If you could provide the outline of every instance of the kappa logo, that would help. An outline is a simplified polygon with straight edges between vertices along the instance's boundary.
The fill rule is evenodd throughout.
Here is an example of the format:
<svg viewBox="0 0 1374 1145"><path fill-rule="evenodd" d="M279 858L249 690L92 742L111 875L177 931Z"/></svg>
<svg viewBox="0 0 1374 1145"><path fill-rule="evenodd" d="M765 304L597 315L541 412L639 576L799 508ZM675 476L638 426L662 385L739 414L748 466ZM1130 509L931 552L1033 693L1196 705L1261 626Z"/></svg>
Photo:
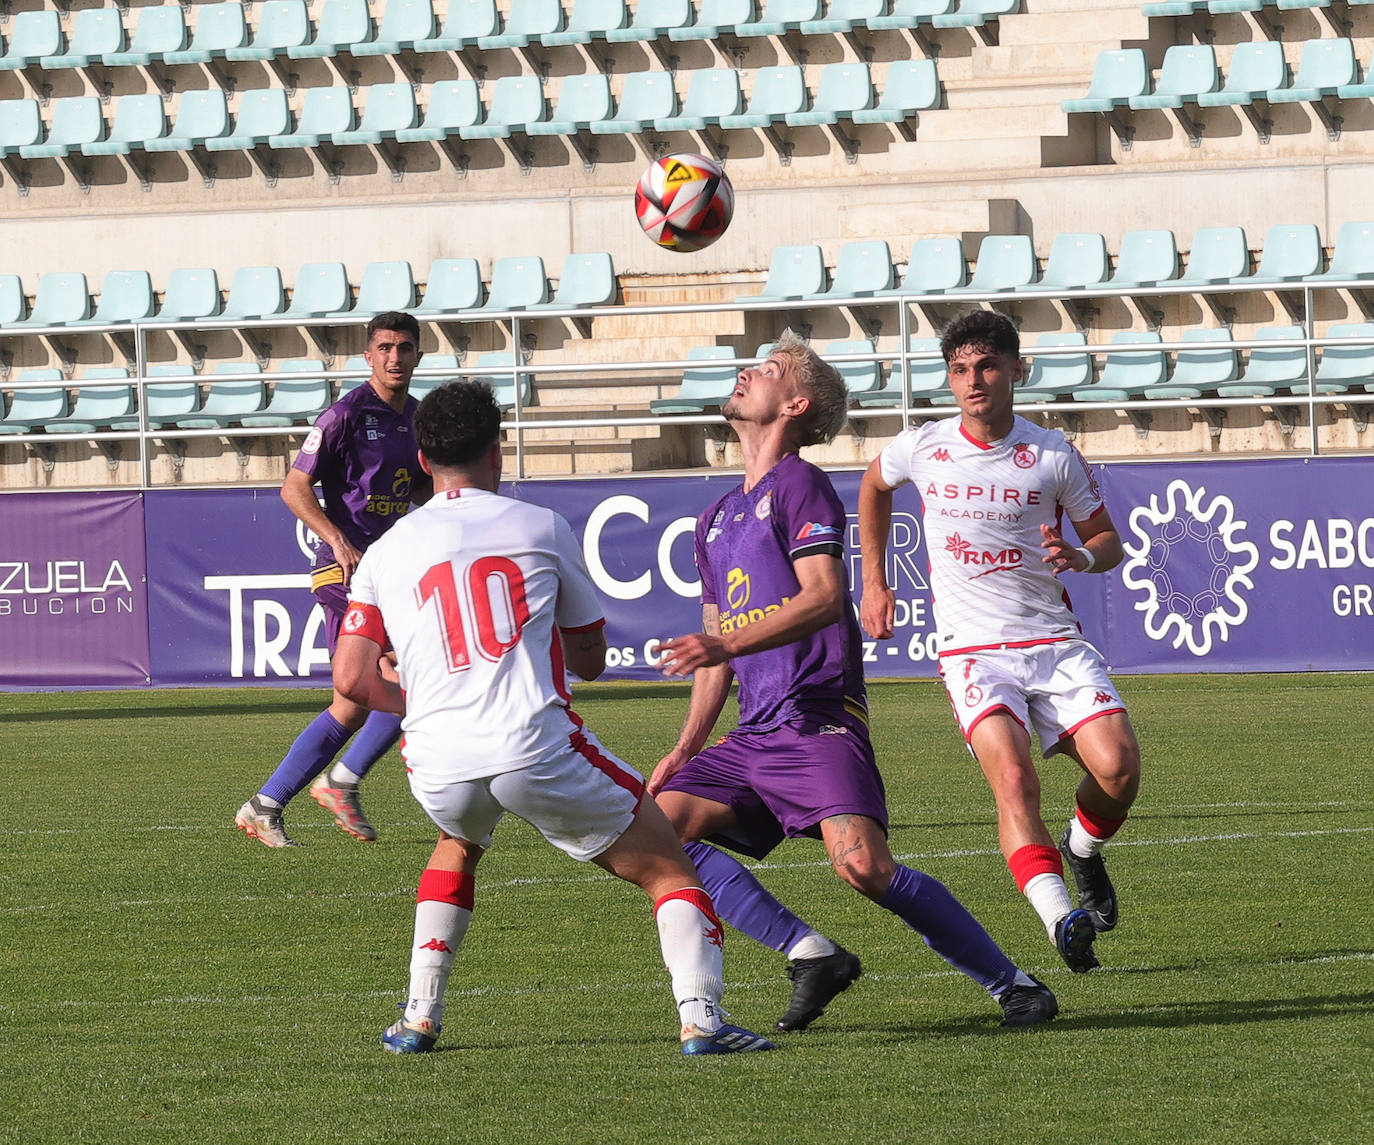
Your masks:
<svg viewBox="0 0 1374 1145"><path fill-rule="evenodd" d="M451 948L442 940L438 938L433 938L418 948L425 950L431 950L443 953L452 953Z"/></svg>
<svg viewBox="0 0 1374 1145"><path fill-rule="evenodd" d="M1116 702L1116 698L1112 694L1101 691L1096 691L1094 699L1095 704L1101 705Z"/></svg>
<svg viewBox="0 0 1374 1145"><path fill-rule="evenodd" d="M724 944L723 939L723 927L717 926L703 928L703 935L710 944L722 949Z"/></svg>
<svg viewBox="0 0 1374 1145"><path fill-rule="evenodd" d="M1248 522L1237 519L1234 503L1224 495L1208 497L1205 487L1193 488L1186 480L1173 480L1162 497L1152 496L1149 504L1134 509L1129 520L1130 539L1122 539L1128 559L1122 566L1122 579L1127 588L1140 594L1133 607L1142 614L1145 634L1154 641L1169 641L1174 649L1185 645L1196 658L1211 653L1215 642L1227 642L1231 629L1246 621L1249 610L1244 594L1255 587L1250 575L1259 563L1258 547L1244 538Z"/></svg>
<svg viewBox="0 0 1374 1145"><path fill-rule="evenodd" d="M935 450L928 456L928 460L946 462L950 462L953 460L946 448L940 447Z"/></svg>

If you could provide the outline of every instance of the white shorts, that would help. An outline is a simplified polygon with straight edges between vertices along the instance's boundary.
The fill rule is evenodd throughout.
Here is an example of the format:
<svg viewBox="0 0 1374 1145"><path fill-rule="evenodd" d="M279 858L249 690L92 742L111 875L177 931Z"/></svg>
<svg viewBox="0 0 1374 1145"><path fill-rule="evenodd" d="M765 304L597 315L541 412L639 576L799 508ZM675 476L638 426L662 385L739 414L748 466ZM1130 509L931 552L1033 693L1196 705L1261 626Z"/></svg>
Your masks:
<svg viewBox="0 0 1374 1145"><path fill-rule="evenodd" d="M488 777L430 785L415 771L409 776L412 794L435 824L447 834L489 848L492 844L491 833L506 810L532 824L550 843L578 861L589 861L605 851L631 826L644 792L643 776L605 750L595 737L584 730L578 738L580 742L547 760Z"/></svg>
<svg viewBox="0 0 1374 1145"><path fill-rule="evenodd" d="M1061 742L1087 723L1103 715L1125 711L1124 704L1108 676L1100 654L1088 642L1073 639L1013 648L995 648L942 656L939 667L957 720L967 742L977 724L987 716L1002 710L1039 737L1043 754L1048 757L1061 750Z"/></svg>

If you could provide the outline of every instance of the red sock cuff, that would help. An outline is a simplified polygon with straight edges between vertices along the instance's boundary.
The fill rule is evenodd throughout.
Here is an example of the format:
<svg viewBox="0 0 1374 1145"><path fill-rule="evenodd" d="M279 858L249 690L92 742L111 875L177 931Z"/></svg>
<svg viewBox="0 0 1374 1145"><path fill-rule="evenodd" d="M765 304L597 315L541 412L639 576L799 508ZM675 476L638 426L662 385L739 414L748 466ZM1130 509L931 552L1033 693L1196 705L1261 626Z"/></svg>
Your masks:
<svg viewBox="0 0 1374 1145"><path fill-rule="evenodd" d="M1030 844L1017 849L1007 860L1007 864L1020 891L1024 892L1026 886L1030 880L1041 874L1055 874L1063 878L1063 864L1061 855L1055 847L1046 845Z"/></svg>
<svg viewBox="0 0 1374 1145"><path fill-rule="evenodd" d="M474 908L475 881L473 875L431 868L425 868L420 878L416 902L431 901L444 902L470 910Z"/></svg>
<svg viewBox="0 0 1374 1145"><path fill-rule="evenodd" d="M1077 802L1075 812L1080 823L1087 832L1095 838L1103 840L1111 838L1126 821L1125 817L1118 819L1110 819L1087 811L1081 804Z"/></svg>
<svg viewBox="0 0 1374 1145"><path fill-rule="evenodd" d="M712 899L706 891L700 888L693 888L689 887L676 890L664 895L655 902L653 910L656 916L661 907L670 900L679 899L687 902L696 907L715 926L719 927L721 923L715 911Z"/></svg>

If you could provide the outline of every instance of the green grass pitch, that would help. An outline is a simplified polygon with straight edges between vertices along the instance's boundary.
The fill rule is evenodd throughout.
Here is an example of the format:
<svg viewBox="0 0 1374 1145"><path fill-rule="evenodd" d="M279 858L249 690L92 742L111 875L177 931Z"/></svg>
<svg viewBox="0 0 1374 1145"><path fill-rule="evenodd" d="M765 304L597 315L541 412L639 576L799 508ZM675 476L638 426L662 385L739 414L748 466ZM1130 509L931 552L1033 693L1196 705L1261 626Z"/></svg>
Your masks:
<svg viewBox="0 0 1374 1145"><path fill-rule="evenodd" d="M647 904L639 892L556 853L523 824L508 820L479 874L476 917L452 979L441 1052L410 1059L383 1054L378 1041L405 989L414 889L434 834L410 798L395 754L374 771L363 800L381 835L374 845L348 839L304 796L286 819L301 848L272 852L233 831L232 816L323 702L323 692L240 690L0 696L5 785L0 835L0 1141L29 1142L906 1142L1030 1143L1357 1142L1374 1140L1374 823L1369 722L1374 675L1128 678L1120 681L1143 744L1146 776L1136 812L1108 858L1122 901L1122 925L1097 943L1104 970L1074 977L1061 964L997 855L994 814L984 781L961 745L935 682L872 684L876 747L888 783L896 854L947 882L1022 966L1044 977L1060 997L1060 1019L1035 1031L1000 1031L998 1007L886 913L839 884L812 841L783 844L761 873L783 900L864 958L865 976L811 1029L770 1054L688 1061L677 1054L675 1018ZM674 741L687 690L668 684L583 686L575 706L614 751L646 771ZM732 933L726 946L727 1006L738 1023L768 1030L788 996L782 957ZM1071 808L1072 764L1043 765L1045 814L1056 835Z"/></svg>

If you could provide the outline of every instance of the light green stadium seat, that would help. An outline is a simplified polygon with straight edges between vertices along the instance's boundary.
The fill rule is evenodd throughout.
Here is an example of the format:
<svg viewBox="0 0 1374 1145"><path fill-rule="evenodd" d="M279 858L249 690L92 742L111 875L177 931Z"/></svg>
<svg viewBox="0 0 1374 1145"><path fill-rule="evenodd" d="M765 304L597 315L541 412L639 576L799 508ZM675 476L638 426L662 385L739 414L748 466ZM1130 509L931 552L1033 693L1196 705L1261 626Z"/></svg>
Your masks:
<svg viewBox="0 0 1374 1145"><path fill-rule="evenodd" d="M720 69L698 69L692 72L687 92L680 114L656 119L653 126L661 132L699 130L718 123L722 117L741 113L742 97L739 81L739 73L733 68Z"/></svg>
<svg viewBox="0 0 1374 1145"><path fill-rule="evenodd" d="M396 133L397 141L403 143L441 140L450 135L456 135L460 129L480 122L482 109L477 83L473 79L443 80L431 85L423 119L420 126L401 130Z"/></svg>
<svg viewBox="0 0 1374 1145"><path fill-rule="evenodd" d="M38 144L43 139L43 127L39 106L36 100L25 99L0 100L0 157L19 153L22 147Z"/></svg>
<svg viewBox="0 0 1374 1145"><path fill-rule="evenodd" d="M609 78L604 73L593 73L585 75L564 77L560 87L557 102L549 119L525 124L524 131L530 135L570 135L589 130L592 123L601 122L609 116L612 106Z"/></svg>
<svg viewBox="0 0 1374 1145"><path fill-rule="evenodd" d="M548 287L546 271L542 258L538 256L515 256L498 259L493 266L487 301L477 309L481 311L512 311L526 309L534 305L548 301Z"/></svg>
<svg viewBox="0 0 1374 1145"><path fill-rule="evenodd" d="M176 268L169 273L162 304L157 317L162 321L189 321L204 318L213 318L219 314L221 305L217 273L213 268Z"/></svg>
<svg viewBox="0 0 1374 1145"><path fill-rule="evenodd" d="M281 316L286 319L312 318L344 313L351 307L352 297L346 268L342 262L330 261L307 264L301 267L294 282L290 305Z"/></svg>
<svg viewBox="0 0 1374 1145"><path fill-rule="evenodd" d="M424 356L416 373L413 377L408 392L419 401L435 388L459 377L457 356L450 354L431 353Z"/></svg>
<svg viewBox="0 0 1374 1145"><path fill-rule="evenodd" d="M225 93L217 88L185 91L178 102L175 122L171 130L165 136L148 140L143 146L151 152L190 151L205 145L209 139L227 136L230 129L228 108Z"/></svg>
<svg viewBox="0 0 1374 1145"><path fill-rule="evenodd" d="M1322 8L1328 8L1332 6L1332 0L1277 0L1276 7L1279 11L1304 10Z"/></svg>
<svg viewBox="0 0 1374 1145"><path fill-rule="evenodd" d="M606 39L611 43L653 41L667 36L672 29L687 27L691 23L693 12L690 0L640 0L628 25L607 32Z"/></svg>
<svg viewBox="0 0 1374 1145"><path fill-rule="evenodd" d="M425 289L420 304L412 312L417 319L452 314L473 309L481 305L485 293L478 262L472 258L436 259L431 265L425 281Z"/></svg>
<svg viewBox="0 0 1374 1145"><path fill-rule="evenodd" d="M80 145L82 153L91 156L127 154L143 148L147 141L166 136L168 126L163 99L160 94L123 95L116 103L113 121L107 138Z"/></svg>
<svg viewBox="0 0 1374 1145"><path fill-rule="evenodd" d="M341 86L310 88L306 90L301 112L295 130L269 137L267 143L273 149L316 147L322 140L354 129L355 115L349 89Z"/></svg>
<svg viewBox="0 0 1374 1145"><path fill-rule="evenodd" d="M772 253L766 278L762 291L756 295L739 297L735 301L793 301L818 295L824 292L826 270L821 246L814 244L786 245L775 247Z"/></svg>
<svg viewBox="0 0 1374 1145"><path fill-rule="evenodd" d="M1169 380L1153 386L1144 392L1144 398L1156 400L1177 400L1199 398L1221 385L1235 380L1237 371L1235 350L1225 347L1204 347L1196 349L1181 350L1177 353L1173 372ZM1203 343L1232 340L1232 332L1228 327L1211 329L1189 329L1181 334L1179 342Z"/></svg>
<svg viewBox="0 0 1374 1145"><path fill-rule="evenodd" d="M1199 95L1217 90L1218 72L1213 48L1206 44L1171 45L1166 51L1154 92L1131 97L1127 102L1135 110L1151 109L1180 108L1190 102L1196 102Z"/></svg>
<svg viewBox="0 0 1374 1145"><path fill-rule="evenodd" d="M1209 14L1216 15L1222 15L1261 11L1270 0L1208 0L1206 8Z"/></svg>
<svg viewBox="0 0 1374 1145"><path fill-rule="evenodd" d="M52 120L43 142L20 146L19 153L24 158L55 158L67 155L74 149L79 151L83 145L104 139L106 127L99 98L94 96L68 96L53 100Z"/></svg>
<svg viewBox="0 0 1374 1145"><path fill-rule="evenodd" d="M112 428L116 422L121 422L134 413L136 406L133 387L127 384L128 370L123 367L99 367L86 369L77 383L79 387L75 403L69 415L47 421L45 431L55 433L93 433ZM96 381L126 379L126 385L88 385Z"/></svg>
<svg viewBox="0 0 1374 1145"><path fill-rule="evenodd" d="M807 299L837 299L867 297L892 288L894 275L889 247L885 240L869 240L846 243L840 250L830 289L808 295Z"/></svg>
<svg viewBox="0 0 1374 1145"><path fill-rule="evenodd" d="M1314 282L1350 280L1374 278L1374 222L1346 222L1338 231L1330 265L1326 272L1308 275L1306 280Z"/></svg>
<svg viewBox="0 0 1374 1145"><path fill-rule="evenodd" d="M516 376L515 368L523 364L512 351L493 351L479 355L476 365L483 368L502 368L508 372L486 376L485 380L491 385L493 396L502 411L511 409L518 403L522 408L530 404L533 374L522 370ZM518 391L516 380L518 376Z"/></svg>
<svg viewBox="0 0 1374 1145"><path fill-rule="evenodd" d="M1019 11L1020 0L961 0L955 12L935 16L932 21L934 28L977 27Z"/></svg>
<svg viewBox="0 0 1374 1145"><path fill-rule="evenodd" d="M60 386L13 390L10 408L0 422L0 435L26 434L48 422L66 416L68 412L68 397L66 389ZM36 368L20 371L14 381L22 383L47 382L62 382L61 370L48 368Z"/></svg>
<svg viewBox="0 0 1374 1145"><path fill-rule="evenodd" d="M432 38L436 28L436 23L432 0L387 0L375 39L368 42L355 44L350 51L355 56L395 55L413 49L415 44Z"/></svg>
<svg viewBox="0 0 1374 1145"><path fill-rule="evenodd" d="M1258 267L1254 275L1233 280L1251 283L1297 281L1307 278L1321 271L1323 252L1317 227L1310 224L1286 225L1273 225L1267 232Z"/></svg>
<svg viewBox="0 0 1374 1145"><path fill-rule="evenodd" d="M886 0L831 0L823 16L802 21L798 29L803 36L830 34L835 35L846 33L864 25L871 19L882 16L886 10Z"/></svg>
<svg viewBox="0 0 1374 1145"><path fill-rule="evenodd" d="M395 139L397 132L416 127L419 119L413 85L408 82L375 84L365 90L366 103L359 123L355 130L338 132L330 137L336 146L378 144L387 139Z"/></svg>
<svg viewBox="0 0 1374 1145"><path fill-rule="evenodd" d="M919 111L934 109L940 102L939 84L934 59L892 61L888 68L880 98L875 106L854 111L850 117L855 124L888 123L899 123L914 117Z"/></svg>
<svg viewBox="0 0 1374 1145"><path fill-rule="evenodd" d="M530 310L604 306L614 302L616 294L616 279L611 255L606 252L578 253L568 254L563 261L558 287L548 302L531 304Z"/></svg>
<svg viewBox="0 0 1374 1145"><path fill-rule="evenodd" d="M413 47L418 53L453 52L475 47L481 38L499 34L500 18L494 0L450 0L441 31L434 37L416 42Z"/></svg>
<svg viewBox="0 0 1374 1145"><path fill-rule="evenodd" d="M1302 345L1275 347L1257 346L1251 349L1244 371L1236 381L1219 384L1216 391L1220 397L1267 397L1276 394L1280 389L1302 383L1304 391L1308 365L1306 348ZM1253 333L1255 341L1299 340L1305 337L1304 328L1295 325L1260 328Z"/></svg>
<svg viewBox="0 0 1374 1145"><path fill-rule="evenodd" d="M1343 100L1353 100L1374 98L1374 58L1363 67L1363 78L1340 85L1337 89L1337 97ZM1374 3L1374 0L1360 0L1361 3Z"/></svg>
<svg viewBox="0 0 1374 1145"><path fill-rule="evenodd" d="M861 62L839 62L825 65L822 69L814 102L810 110L788 114L784 120L791 126L832 124L851 116L852 112L873 107L873 91L868 64Z"/></svg>
<svg viewBox="0 0 1374 1145"><path fill-rule="evenodd" d="M27 303L20 275L10 273L0 274L0 326L7 326L21 321L27 314Z"/></svg>
<svg viewBox="0 0 1374 1145"><path fill-rule="evenodd" d="M540 41L545 47L552 47L591 43L595 40L605 40L610 31L626 26L628 16L625 0L574 0L566 28L559 31L542 34Z"/></svg>
<svg viewBox="0 0 1374 1145"><path fill-rule="evenodd" d="M505 138L517 132L523 132L526 125L546 119L546 102L539 77L523 75L510 75L497 78L493 87L491 101L483 121L475 125L459 128L458 133L462 139Z"/></svg>
<svg viewBox="0 0 1374 1145"><path fill-rule="evenodd" d="M1035 282L1038 270L1032 242L1028 236L1018 235L1005 236L987 235L981 242L973 275L966 285L950 288L950 294L989 294L1014 291L1019 287Z"/></svg>
<svg viewBox="0 0 1374 1145"><path fill-rule="evenodd" d="M1241 227L1201 228L1195 233L1184 274L1178 281L1179 285L1192 286L1230 282L1246 275L1249 270L1249 254L1245 232Z"/></svg>
<svg viewBox="0 0 1374 1145"><path fill-rule="evenodd" d="M105 275L96 309L90 317L70 324L75 325L112 325L125 324L152 318L155 311L155 302L150 275L144 270L130 271L112 271Z"/></svg>
<svg viewBox="0 0 1374 1145"><path fill-rule="evenodd" d="M848 393L851 397L876 391L880 388L882 380L881 364L876 360L864 361L830 361L844 382ZM874 343L868 340L838 340L828 343L822 356L826 361L839 356L874 354Z"/></svg>
<svg viewBox="0 0 1374 1145"><path fill-rule="evenodd" d="M1108 260L1105 241L1099 233L1070 233L1056 236L1051 246L1044 273L1038 282L1017 287L1017 291L1054 290L1066 290L1099 285L1106 279L1108 268Z"/></svg>
<svg viewBox="0 0 1374 1145"><path fill-rule="evenodd" d="M280 87L247 90L240 96L238 112L233 125L228 134L206 140L205 147L210 151L247 150L286 133L290 126L290 110L286 91Z"/></svg>
<svg viewBox="0 0 1374 1145"><path fill-rule="evenodd" d="M1163 382L1167 375L1165 356L1161 350L1145 350L1137 352L1107 352L1097 384L1077 389L1072 395L1075 401L1108 402L1125 401L1140 397L1150 388ZM1115 347L1159 345L1163 339L1155 331L1122 331L1113 335L1110 344Z"/></svg>
<svg viewBox="0 0 1374 1145"><path fill-rule="evenodd" d="M1325 333L1326 338L1362 338L1370 340L1363 345L1319 346L1320 358L1311 388L1319 395L1331 395L1345 393L1357 388L1367 391L1374 382L1374 322L1333 324ZM1287 392L1297 396L1308 396L1309 388L1305 381L1289 387Z"/></svg>
<svg viewBox="0 0 1374 1145"><path fill-rule="evenodd" d="M807 95L802 68L796 65L773 65L760 68L755 72L753 86L743 113L723 115L719 120L719 126L724 130L764 128L784 119L787 114L805 110Z"/></svg>
<svg viewBox="0 0 1374 1145"><path fill-rule="evenodd" d="M900 30L913 29L923 24L931 25L935 17L945 15L953 11L956 0L895 0L890 14L871 16L865 22L867 27L872 30Z"/></svg>
<svg viewBox="0 0 1374 1145"><path fill-rule="evenodd" d="M157 364L149 367L146 374L149 379L144 388L148 426L154 429L174 423L178 419L192 414L199 406L199 389L191 366L184 364ZM140 424L136 415L114 420L109 427L113 430L137 430ZM156 379L178 379L167 381L152 381Z"/></svg>
<svg viewBox="0 0 1374 1145"><path fill-rule="evenodd" d="M675 41L718 40L725 33L731 32L737 25L751 23L754 13L754 0L702 0L695 23L687 26L669 28L669 39Z"/></svg>
<svg viewBox="0 0 1374 1145"><path fill-rule="evenodd" d="M140 9L127 49L104 53L101 58L106 67L129 67L146 66L170 52L182 51L186 46L187 34L184 12L178 4L144 7Z"/></svg>
<svg viewBox="0 0 1374 1145"><path fill-rule="evenodd" d="M278 377L273 384L272 393L267 405L259 412L245 415L240 420L245 427L282 427L297 424L313 424L318 415L331 404L332 396L328 377L321 376L308 378ZM283 375L322 372L326 369L323 361L318 359L293 359L281 362L278 372Z"/></svg>
<svg viewBox="0 0 1374 1145"><path fill-rule="evenodd" d="M189 46L183 50L164 52L162 62L168 66L205 63L225 57L229 50L246 46L249 40L244 5L235 1L198 6L195 27Z"/></svg>
<svg viewBox="0 0 1374 1145"><path fill-rule="evenodd" d="M1175 237L1172 230L1132 230L1123 235L1116 268L1106 284L1113 288L1154 285L1172 280L1179 274L1179 261Z"/></svg>
<svg viewBox="0 0 1374 1145"><path fill-rule="evenodd" d="M723 366L705 364L713 361L736 359L736 347L723 345L717 346L692 347L686 356L689 361L703 363L689 366L685 369L678 392L670 397L650 400L650 408L656 414L687 413L701 413L709 409L718 409L732 395L738 376L738 368L732 365Z"/></svg>
<svg viewBox="0 0 1374 1145"><path fill-rule="evenodd" d="M905 272L900 285L876 292L877 296L901 296L939 294L964 285L966 281L966 268L961 241L955 238L934 237L914 240L908 255Z"/></svg>
<svg viewBox="0 0 1374 1145"><path fill-rule="evenodd" d="M40 62L43 58L59 54L62 49L62 33L58 11L48 10L19 12L14 16L12 29L3 55L0 55L0 71L19 71Z"/></svg>
<svg viewBox="0 0 1374 1145"><path fill-rule="evenodd" d="M352 309L339 312L340 316L347 314L353 317L371 317L387 311L410 311L414 305L416 289L410 262L402 260L370 262L364 269L356 302Z"/></svg>
<svg viewBox="0 0 1374 1145"><path fill-rule="evenodd" d="M913 404L930 404L936 398L949 395L946 366L940 352L939 339L914 337L908 339L908 352L921 355L919 359L908 359L910 370L910 391ZM896 408L902 406L904 370L902 359L897 358L894 362L885 384L876 390L856 395L855 402L859 408Z"/></svg>
<svg viewBox="0 0 1374 1145"><path fill-rule="evenodd" d="M354 376L341 378L338 390L338 397L340 398L367 382L371 369L364 356L352 356L344 361L342 369L345 373L363 372Z"/></svg>
<svg viewBox="0 0 1374 1145"><path fill-rule="evenodd" d="M1141 96L1148 92L1150 74L1145 55L1142 49L1112 50L1098 53L1088 91L1085 97L1061 101L1061 109L1067 113L1088 112L1109 112L1118 107L1126 106L1132 98Z"/></svg>
<svg viewBox="0 0 1374 1145"><path fill-rule="evenodd" d="M228 299L220 318L225 319L260 319L280 315L285 307L285 294L281 272L276 266L251 266L239 268L231 281Z"/></svg>
<svg viewBox="0 0 1374 1145"><path fill-rule="evenodd" d="M219 375L261 374L261 367L251 362L220 362L213 368L203 404L196 412L189 416L177 419L174 425L183 429L206 429L221 428L240 422L243 417L258 412L263 408L265 395L264 385L260 378L223 378Z"/></svg>
<svg viewBox="0 0 1374 1145"><path fill-rule="evenodd" d="M302 46L308 42L310 35L310 25L305 0L268 0L261 7L252 37L248 44L227 48L225 58L232 62L271 60L280 55L285 55L290 48Z"/></svg>
<svg viewBox="0 0 1374 1145"><path fill-rule="evenodd" d="M1281 42L1266 40L1253 43L1239 44L1235 47L1223 86L1219 91L1202 93L1196 98L1199 107L1236 106L1249 104L1258 99L1265 99L1270 90L1282 87L1286 80L1287 71Z"/></svg>
<svg viewBox="0 0 1374 1145"><path fill-rule="evenodd" d="M616 109L611 118L591 125L591 134L637 134L651 127L656 120L676 114L677 98L671 75L663 71L645 71L632 73L626 77Z"/></svg>
<svg viewBox="0 0 1374 1145"><path fill-rule="evenodd" d="M1086 349L1082 354L1048 355L1029 355L1029 366L1024 383L1016 388L1014 395L1016 402L1041 402L1054 401L1090 384L1092 379L1092 363ZM1072 332L1041 335L1034 344L1038 347L1086 347L1086 338L1081 332Z"/></svg>
<svg viewBox="0 0 1374 1145"><path fill-rule="evenodd" d="M1290 87L1279 86L1269 91L1266 97L1271 104L1320 101L1324 97L1337 95L1339 88L1354 82L1356 63L1352 40L1345 38L1309 40L1303 44L1298 69Z"/></svg>
<svg viewBox="0 0 1374 1145"><path fill-rule="evenodd" d="M126 40L121 9L112 7L82 9L75 14L71 35L65 49L53 54L40 57L38 63L45 70L86 67L102 59L105 54L123 50Z"/></svg>
<svg viewBox="0 0 1374 1145"><path fill-rule="evenodd" d="M559 31L563 28L564 15L560 0L512 0L502 30L495 34L479 38L478 47L483 51L524 47L546 35Z"/></svg>
<svg viewBox="0 0 1374 1145"><path fill-rule="evenodd" d="M372 23L367 0L325 0L313 39L307 43L288 48L286 54L291 59L333 58L342 51L350 51L356 45L368 42L372 37Z"/></svg>
<svg viewBox="0 0 1374 1145"><path fill-rule="evenodd" d="M62 326L82 321L90 316L90 295L86 276L79 272L48 272L40 276L33 308L28 318L8 325L6 329L17 329Z"/></svg>
<svg viewBox="0 0 1374 1145"><path fill-rule="evenodd" d="M818 20L821 14L821 0L764 0L763 9L758 20L737 24L734 28L734 35L744 38L782 36L791 31L798 30L804 22Z"/></svg>
<svg viewBox="0 0 1374 1145"><path fill-rule="evenodd" d="M1141 12L1148 18L1164 18L1178 16L1187 16L1199 11L1205 11L1207 7L1207 0L1160 0L1160 2L1142 4Z"/></svg>

